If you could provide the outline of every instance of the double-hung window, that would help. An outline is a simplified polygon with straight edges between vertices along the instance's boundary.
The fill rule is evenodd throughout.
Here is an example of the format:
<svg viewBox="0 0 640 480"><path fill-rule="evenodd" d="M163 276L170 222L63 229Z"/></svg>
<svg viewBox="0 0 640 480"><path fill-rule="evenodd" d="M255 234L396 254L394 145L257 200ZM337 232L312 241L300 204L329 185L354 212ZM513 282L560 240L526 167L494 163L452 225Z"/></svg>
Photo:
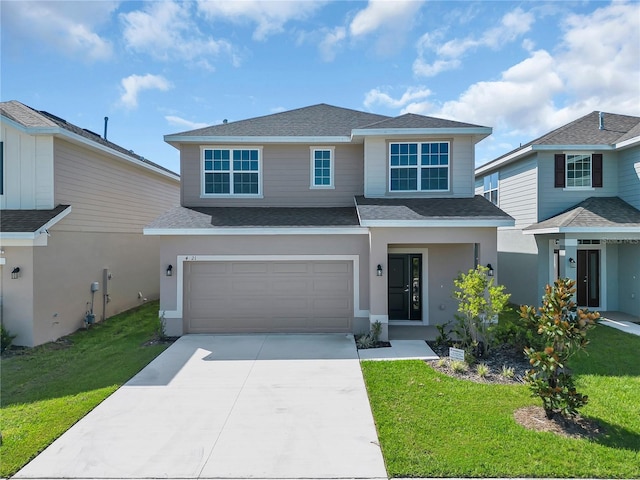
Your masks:
<svg viewBox="0 0 640 480"><path fill-rule="evenodd" d="M311 188L334 188L334 147L311 147Z"/></svg>
<svg viewBox="0 0 640 480"><path fill-rule="evenodd" d="M260 195L260 150L253 148L208 148L203 150L203 164L204 180L203 193L207 195Z"/></svg>
<svg viewBox="0 0 640 480"><path fill-rule="evenodd" d="M484 184L483 191L484 197L492 202L493 204L498 205L498 200L499 196L498 191L498 186L499 176L498 172L496 172L491 174L484 177Z"/></svg>
<svg viewBox="0 0 640 480"><path fill-rule="evenodd" d="M389 150L389 191L449 191L450 146L449 142L408 142L406 143L390 143Z"/></svg>
<svg viewBox="0 0 640 480"><path fill-rule="evenodd" d="M555 160L554 185L557 188L561 187L569 189L583 189L598 188L603 186L603 155L599 153L577 153L569 153L555 154L554 159Z"/></svg>

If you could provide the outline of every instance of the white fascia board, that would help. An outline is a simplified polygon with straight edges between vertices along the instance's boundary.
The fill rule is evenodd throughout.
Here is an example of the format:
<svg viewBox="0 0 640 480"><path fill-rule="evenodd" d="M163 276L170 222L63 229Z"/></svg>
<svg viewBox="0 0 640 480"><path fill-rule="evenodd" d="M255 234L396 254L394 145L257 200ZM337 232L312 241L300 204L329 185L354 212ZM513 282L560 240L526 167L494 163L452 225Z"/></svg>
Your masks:
<svg viewBox="0 0 640 480"><path fill-rule="evenodd" d="M458 220L365 220L361 222L363 227L449 227L454 228L477 227L491 227L514 226L515 220L509 220L469 219L460 219Z"/></svg>
<svg viewBox="0 0 640 480"><path fill-rule="evenodd" d="M462 127L458 128L397 128L367 129L352 129L352 137L361 136L380 136L391 137L396 136L419 135L441 136L446 135L482 135L487 136L492 134L492 127Z"/></svg>
<svg viewBox="0 0 640 480"><path fill-rule="evenodd" d="M0 232L0 241L3 246L46 246L48 236L46 231L72 212L72 207L70 206L45 224L40 227L34 232Z"/></svg>
<svg viewBox="0 0 640 480"><path fill-rule="evenodd" d="M6 117L2 116L2 120L5 121L15 128L25 133L33 135L50 135L63 137L75 143L89 147L117 157L133 164L174 180L179 181L180 177L177 173L169 172L151 165L129 156L111 148L98 143L74 133L59 126L45 127L26 127Z"/></svg>
<svg viewBox="0 0 640 480"><path fill-rule="evenodd" d="M615 149L622 149L630 147L640 143L640 136L637 136L630 139L624 141L617 144L615 144Z"/></svg>
<svg viewBox="0 0 640 480"><path fill-rule="evenodd" d="M347 136L199 136L177 135L164 135L164 141L171 144L176 144L185 143L205 145L209 143L214 144L218 144L222 143L227 144L286 144L291 143L304 144L308 143L317 144L351 143L351 138Z"/></svg>
<svg viewBox="0 0 640 480"><path fill-rule="evenodd" d="M528 146L514 152L498 161L491 161L479 167L475 171L475 175L481 175L486 172L494 169L516 160L521 157L529 153L533 150L532 146Z"/></svg>
<svg viewBox="0 0 640 480"><path fill-rule="evenodd" d="M360 227L332 228L313 227L305 228L242 228L223 228L148 228L143 229L143 235L172 236L227 236L231 235L246 236L285 235L362 235L369 233L368 229Z"/></svg>
<svg viewBox="0 0 640 480"><path fill-rule="evenodd" d="M640 237L640 235L638 227L553 227L547 228L526 230L522 230L522 233L526 235L551 234L602 234L633 233Z"/></svg>
<svg viewBox="0 0 640 480"><path fill-rule="evenodd" d="M533 145L533 150L536 151L584 151L607 150L614 150L614 146L605 144L583 144L581 145Z"/></svg>

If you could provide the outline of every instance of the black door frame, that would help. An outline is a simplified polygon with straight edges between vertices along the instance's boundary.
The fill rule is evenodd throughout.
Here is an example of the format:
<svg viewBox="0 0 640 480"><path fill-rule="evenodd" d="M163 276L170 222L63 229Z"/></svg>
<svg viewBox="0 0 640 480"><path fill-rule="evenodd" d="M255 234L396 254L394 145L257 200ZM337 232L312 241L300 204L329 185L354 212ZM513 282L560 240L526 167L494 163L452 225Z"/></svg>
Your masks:
<svg viewBox="0 0 640 480"><path fill-rule="evenodd" d="M387 288L388 304L388 316L389 320L401 320L422 321L423 317L422 313L423 267L423 257L421 253L388 253L388 260L389 271ZM395 271L400 268L402 271Z"/></svg>
<svg viewBox="0 0 640 480"><path fill-rule="evenodd" d="M578 249L577 254L576 285L576 303L582 307L600 307L601 299L601 254L599 249Z"/></svg>

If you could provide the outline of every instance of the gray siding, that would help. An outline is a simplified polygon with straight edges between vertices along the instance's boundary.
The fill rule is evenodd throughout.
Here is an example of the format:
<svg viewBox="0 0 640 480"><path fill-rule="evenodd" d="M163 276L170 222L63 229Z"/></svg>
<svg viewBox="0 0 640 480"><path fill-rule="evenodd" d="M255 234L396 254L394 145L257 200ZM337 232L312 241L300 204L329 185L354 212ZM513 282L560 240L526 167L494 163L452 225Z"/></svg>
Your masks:
<svg viewBox="0 0 640 480"><path fill-rule="evenodd" d="M618 161L619 165L619 197L632 205L636 208L640 209L640 147L637 146L618 152L619 157Z"/></svg>
<svg viewBox="0 0 640 480"><path fill-rule="evenodd" d="M537 178L538 172L535 154L519 162L504 167L499 173L499 207L508 214L515 218L515 224L516 228L523 228L537 221L537 204L538 200L537 183Z"/></svg>
<svg viewBox="0 0 640 480"><path fill-rule="evenodd" d="M142 228L162 213L179 203L179 185L176 181L140 168L64 141L56 140L54 144L55 160L55 204L72 204L72 213L64 220L65 231L90 232L99 232L142 233Z"/></svg>
<svg viewBox="0 0 640 480"><path fill-rule="evenodd" d="M613 290L619 292L618 305L619 310L638 317L640 320L640 244L631 242L624 242L618 246L619 277L616 285L620 288Z"/></svg>
<svg viewBox="0 0 640 480"><path fill-rule="evenodd" d="M590 197L598 196L603 197L618 196L618 182L617 153L609 152L603 152L603 187L583 190L574 190L559 188L554 188L554 154L559 152L540 152L538 156L538 173L539 203L538 222L550 218L560 213Z"/></svg>
<svg viewBox="0 0 640 480"><path fill-rule="evenodd" d="M353 196L363 194L363 145L330 145L335 147L334 169L334 189L311 189L311 172L310 147L319 144L285 145L262 145L262 198L219 198L211 197L201 198L202 182L202 170L201 147L197 145L185 145L181 146L182 206L272 206L276 207L291 206L353 206Z"/></svg>

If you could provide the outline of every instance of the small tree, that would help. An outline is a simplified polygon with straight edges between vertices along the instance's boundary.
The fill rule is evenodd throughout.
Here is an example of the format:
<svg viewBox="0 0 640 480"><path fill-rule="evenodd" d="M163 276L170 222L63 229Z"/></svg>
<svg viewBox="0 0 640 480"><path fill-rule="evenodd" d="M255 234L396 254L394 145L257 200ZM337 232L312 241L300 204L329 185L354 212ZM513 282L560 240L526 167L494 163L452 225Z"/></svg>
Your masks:
<svg viewBox="0 0 640 480"><path fill-rule="evenodd" d="M510 295L504 292L504 285L494 285L494 278L488 275L488 267L479 266L471 270L466 274L462 273L453 281L456 288L453 295L459 302L458 309L459 313L455 315L457 322L454 332L459 336L463 348L470 351L475 356L484 356L492 346L491 322L503 311L507 305Z"/></svg>
<svg viewBox="0 0 640 480"><path fill-rule="evenodd" d="M533 368L526 373L525 380L529 385L533 395L541 398L546 415L550 419L560 412L565 418L577 415L577 409L588 403L588 397L577 392L574 386L572 375L566 366L568 359L580 350L584 350L588 342L586 332L594 326L599 313L592 313L578 309L572 298L575 292L575 281L568 279L557 279L552 287L547 284L538 316L534 307L521 305L520 316L537 327L537 333L543 337L544 350L537 350L531 347L524 348L524 352Z"/></svg>

